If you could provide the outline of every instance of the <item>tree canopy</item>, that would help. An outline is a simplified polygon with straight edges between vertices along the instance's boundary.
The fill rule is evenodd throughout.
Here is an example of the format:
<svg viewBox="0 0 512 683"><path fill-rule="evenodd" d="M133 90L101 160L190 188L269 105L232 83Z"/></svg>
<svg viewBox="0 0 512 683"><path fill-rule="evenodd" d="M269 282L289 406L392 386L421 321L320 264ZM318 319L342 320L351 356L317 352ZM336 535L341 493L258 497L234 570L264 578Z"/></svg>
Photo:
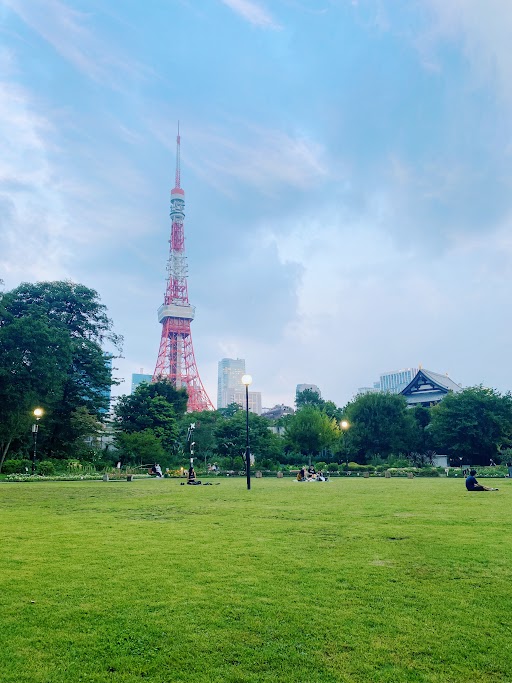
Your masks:
<svg viewBox="0 0 512 683"><path fill-rule="evenodd" d="M286 426L285 441L295 452L310 456L317 455L325 448L332 446L335 441L339 436L339 428L336 420L330 417L321 410L313 405L307 405L299 410L286 421Z"/></svg>
<svg viewBox="0 0 512 683"><path fill-rule="evenodd" d="M138 386L132 394L120 397L115 409L115 424L118 435L128 435L145 432L145 444L153 440L147 435L151 434L160 444L165 454L172 455L179 449L178 437L179 433L178 420L185 414L187 403L187 394L186 389L176 389L172 383L167 380L162 380L150 383L144 383ZM144 438L128 440L123 437L118 437L117 441L120 448L129 444L143 444Z"/></svg>
<svg viewBox="0 0 512 683"><path fill-rule="evenodd" d="M448 453L456 464L462 460L466 464L488 465L491 458L497 458L500 447L509 447L512 442L512 396L508 392L503 395L493 389L478 386L465 389L461 392L448 394L443 401L432 409L432 419L428 429L433 443L438 452Z"/></svg>
<svg viewBox="0 0 512 683"><path fill-rule="evenodd" d="M414 435L415 425L414 419L407 406L404 396L385 393L368 393L358 396L344 408L343 417L348 421L349 425L343 440L346 455L363 461L375 455L385 457L410 450Z"/></svg>
<svg viewBox="0 0 512 683"><path fill-rule="evenodd" d="M107 411L110 387L113 383L110 362L114 353L105 353L103 346L107 345L114 351L120 350L121 338L112 331L112 323L97 293L83 285L65 281L25 283L13 290L0 295L0 402L4 408L0 429L1 454L0 465L12 445L22 447L26 443L33 410L37 405L45 410L39 435L40 450L54 457L66 457L79 434L71 417L81 406L94 417L101 418L102 411Z"/></svg>

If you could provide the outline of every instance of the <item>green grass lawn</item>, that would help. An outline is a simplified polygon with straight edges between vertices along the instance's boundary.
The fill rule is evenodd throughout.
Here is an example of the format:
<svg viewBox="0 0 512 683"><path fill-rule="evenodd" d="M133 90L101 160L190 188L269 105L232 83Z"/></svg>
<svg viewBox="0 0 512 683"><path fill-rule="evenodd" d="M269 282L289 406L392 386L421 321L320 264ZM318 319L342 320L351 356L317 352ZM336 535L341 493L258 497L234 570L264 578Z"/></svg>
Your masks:
<svg viewBox="0 0 512 683"><path fill-rule="evenodd" d="M339 478L328 483L299 484L289 479L255 479L250 493L243 478L222 480L217 487L183 487L178 480L1 484L0 675L1 683L149 682L153 683L268 682L483 682L512 681L512 535L511 531L512 481L499 480L499 492L466 494L462 480L430 479Z"/></svg>

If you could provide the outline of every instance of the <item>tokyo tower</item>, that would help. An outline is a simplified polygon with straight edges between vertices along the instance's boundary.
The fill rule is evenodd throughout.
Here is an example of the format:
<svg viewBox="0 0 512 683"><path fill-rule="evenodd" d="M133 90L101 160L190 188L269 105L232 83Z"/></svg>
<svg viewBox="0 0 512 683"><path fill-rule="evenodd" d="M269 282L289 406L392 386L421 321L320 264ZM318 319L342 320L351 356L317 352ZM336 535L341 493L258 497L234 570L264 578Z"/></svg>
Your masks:
<svg viewBox="0 0 512 683"><path fill-rule="evenodd" d="M204 388L198 373L191 337L191 322L194 318L195 308L189 304L187 281L187 260L185 254L184 223L185 210L184 192L180 185L180 138L178 126L175 186L171 191L170 214L172 224L171 231L169 257L167 267L168 278L164 302L158 310L158 319L162 326L162 333L158 357L152 381L167 379L177 388L186 387L188 395L187 411L214 409L213 405Z"/></svg>

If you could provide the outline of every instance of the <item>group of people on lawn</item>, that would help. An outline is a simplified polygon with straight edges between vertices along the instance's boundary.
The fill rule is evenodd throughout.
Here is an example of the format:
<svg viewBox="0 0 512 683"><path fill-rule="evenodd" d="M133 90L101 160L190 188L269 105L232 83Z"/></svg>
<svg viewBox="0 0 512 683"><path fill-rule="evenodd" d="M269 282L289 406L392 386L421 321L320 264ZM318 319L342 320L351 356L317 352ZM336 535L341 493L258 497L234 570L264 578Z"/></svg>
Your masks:
<svg viewBox="0 0 512 683"><path fill-rule="evenodd" d="M297 481L327 481L327 478L321 470L317 473L313 465L311 465L306 469L304 465L300 470L297 475Z"/></svg>
<svg viewBox="0 0 512 683"><path fill-rule="evenodd" d="M327 479L322 471L317 472L312 464L306 469L304 465L299 471L297 475L297 481L326 481ZM476 480L476 470L472 469L464 482L468 491L497 491L497 488L483 486ZM190 465L187 475L187 484L192 485L202 484L198 480L193 465ZM156 474L157 477L162 477L162 471L159 464L155 463L152 469L152 474Z"/></svg>

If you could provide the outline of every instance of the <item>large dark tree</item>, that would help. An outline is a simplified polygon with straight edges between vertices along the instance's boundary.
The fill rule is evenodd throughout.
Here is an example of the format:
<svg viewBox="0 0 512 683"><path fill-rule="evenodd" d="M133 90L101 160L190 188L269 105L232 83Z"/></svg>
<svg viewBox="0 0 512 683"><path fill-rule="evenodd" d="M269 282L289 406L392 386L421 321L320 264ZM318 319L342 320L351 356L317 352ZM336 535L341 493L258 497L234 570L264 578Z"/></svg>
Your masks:
<svg viewBox="0 0 512 683"><path fill-rule="evenodd" d="M339 428L336 420L312 405L307 405L298 410L294 415L287 417L285 439L287 445L293 449L295 453L301 453L309 458L320 454L323 449L332 446L335 441L339 436Z"/></svg>
<svg viewBox="0 0 512 683"><path fill-rule="evenodd" d="M216 442L216 449L219 454L232 460L244 454L246 445L246 411L240 410L231 417L218 419L213 431ZM251 453L254 457L257 467L264 460L271 460L278 462L283 453L283 439L269 430L269 421L265 418L249 412L249 426L250 448Z"/></svg>
<svg viewBox="0 0 512 683"><path fill-rule="evenodd" d="M499 457L499 448L511 446L512 440L512 397L510 393L502 395L496 390L479 386L466 389L460 392L448 394L441 403L432 409L432 421L427 429L437 452L450 454L453 464L459 464L461 458L464 464L488 465L491 459Z"/></svg>
<svg viewBox="0 0 512 683"><path fill-rule="evenodd" d="M1 461L12 446L22 447L32 419L32 410L39 405L45 412L39 435L40 451L56 457L69 456L78 435L71 417L78 408L83 407L92 415L99 418L108 407L108 396L112 380L111 370L107 362L113 356L103 351L105 344L115 351L120 348L121 339L112 332L112 323L96 292L80 284L59 281L32 284L26 283L9 292L2 294L0 300L0 400L3 410L0 426Z"/></svg>
<svg viewBox="0 0 512 683"><path fill-rule="evenodd" d="M359 462L364 462L373 456L378 455L384 457L394 454L405 453L412 449L416 441L417 424L407 406L404 396L385 393L367 393L357 397L345 407L344 417L348 422L349 426L343 436L343 456L348 456Z"/></svg>
<svg viewBox="0 0 512 683"><path fill-rule="evenodd" d="M186 410L187 402L187 394L186 389L176 389L172 383L166 380L142 384L130 395L121 396L115 409L115 420L118 433L123 434L131 434L150 431L160 442L165 452L170 455L175 453L179 449L178 438L178 419L182 417ZM120 445L124 444L126 440L118 439Z"/></svg>

